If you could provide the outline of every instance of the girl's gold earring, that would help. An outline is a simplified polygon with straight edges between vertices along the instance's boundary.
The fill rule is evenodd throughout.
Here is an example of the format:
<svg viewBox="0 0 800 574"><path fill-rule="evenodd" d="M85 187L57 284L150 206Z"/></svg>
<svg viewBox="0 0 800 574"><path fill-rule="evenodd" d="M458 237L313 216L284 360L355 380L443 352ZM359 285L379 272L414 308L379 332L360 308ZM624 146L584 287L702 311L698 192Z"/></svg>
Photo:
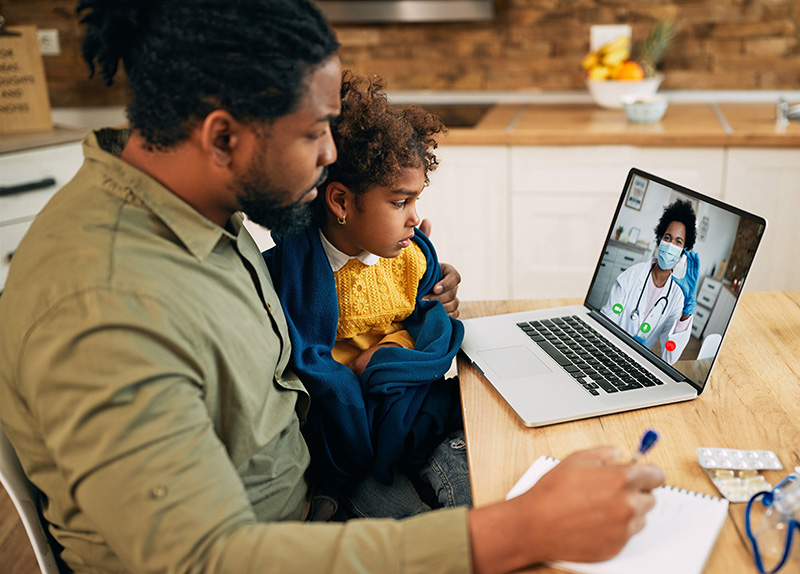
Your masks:
<svg viewBox="0 0 800 574"><path fill-rule="evenodd" d="M340 225L346 225L346 214L345 216L339 217L338 216L337 220Z"/></svg>

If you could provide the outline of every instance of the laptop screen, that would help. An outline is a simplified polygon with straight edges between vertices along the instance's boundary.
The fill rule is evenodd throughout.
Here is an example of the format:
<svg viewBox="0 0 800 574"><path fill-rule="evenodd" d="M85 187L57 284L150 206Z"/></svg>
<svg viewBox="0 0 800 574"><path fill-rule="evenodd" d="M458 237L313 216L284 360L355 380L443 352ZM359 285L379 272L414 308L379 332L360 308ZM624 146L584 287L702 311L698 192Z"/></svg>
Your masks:
<svg viewBox="0 0 800 574"><path fill-rule="evenodd" d="M606 317L651 353L665 361L702 390L706 383L766 226L764 219L634 168L629 174L585 303Z"/></svg>

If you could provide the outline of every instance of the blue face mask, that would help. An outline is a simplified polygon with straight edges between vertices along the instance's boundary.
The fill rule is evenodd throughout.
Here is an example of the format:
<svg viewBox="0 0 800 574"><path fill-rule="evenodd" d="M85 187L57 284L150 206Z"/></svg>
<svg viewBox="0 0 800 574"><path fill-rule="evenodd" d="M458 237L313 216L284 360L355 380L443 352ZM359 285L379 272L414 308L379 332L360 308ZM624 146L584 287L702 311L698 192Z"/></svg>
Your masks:
<svg viewBox="0 0 800 574"><path fill-rule="evenodd" d="M682 248L665 241L661 241L658 251L658 265L663 270L668 270L675 266L682 254Z"/></svg>

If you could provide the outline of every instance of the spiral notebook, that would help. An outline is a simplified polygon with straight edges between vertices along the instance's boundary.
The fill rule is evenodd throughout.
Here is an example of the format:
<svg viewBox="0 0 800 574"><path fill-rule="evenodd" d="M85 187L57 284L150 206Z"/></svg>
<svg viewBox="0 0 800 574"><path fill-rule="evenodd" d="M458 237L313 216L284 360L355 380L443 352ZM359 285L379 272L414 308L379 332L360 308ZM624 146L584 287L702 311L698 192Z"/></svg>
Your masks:
<svg viewBox="0 0 800 574"><path fill-rule="evenodd" d="M665 485L654 490L656 505L648 515L645 528L633 537L617 556L607 561L593 563L555 562L550 566L580 574L661 574L701 574L727 515L728 501L723 499ZM540 456L523 475L507 494L507 499L517 496L528 490L547 472L557 465L560 460L550 457Z"/></svg>

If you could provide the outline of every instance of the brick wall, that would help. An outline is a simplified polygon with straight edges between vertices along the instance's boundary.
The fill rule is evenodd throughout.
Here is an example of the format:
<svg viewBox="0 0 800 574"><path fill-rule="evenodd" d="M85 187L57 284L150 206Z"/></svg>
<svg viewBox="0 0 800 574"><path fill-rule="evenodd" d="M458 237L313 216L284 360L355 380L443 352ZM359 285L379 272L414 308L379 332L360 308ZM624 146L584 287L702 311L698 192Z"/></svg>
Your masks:
<svg viewBox="0 0 800 574"><path fill-rule="evenodd" d="M496 20L485 23L342 25L336 27L342 45L341 56L345 66L363 73L378 73L387 80L389 89L518 90L522 89L567 90L584 88L579 62L587 50L590 24L632 24L634 40L643 39L656 19L675 18L682 31L663 64L665 74L664 89L800 89L800 0L496 0ZM108 90L97 77L90 81L80 55L80 28L74 15L75 0L4 0L0 6L9 24L31 24L60 30L62 56L44 58L53 106L102 105L124 103L124 79Z"/></svg>

